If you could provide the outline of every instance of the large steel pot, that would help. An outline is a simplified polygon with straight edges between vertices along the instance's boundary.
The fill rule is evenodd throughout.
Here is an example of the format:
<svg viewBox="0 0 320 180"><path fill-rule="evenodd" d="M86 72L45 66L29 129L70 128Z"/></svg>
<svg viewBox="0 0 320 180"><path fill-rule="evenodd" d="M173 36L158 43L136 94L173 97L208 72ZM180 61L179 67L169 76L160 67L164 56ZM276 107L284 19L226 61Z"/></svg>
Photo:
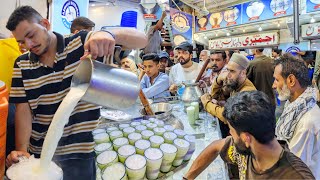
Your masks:
<svg viewBox="0 0 320 180"><path fill-rule="evenodd" d="M125 70L117 68L89 59L81 60L81 61L73 76L72 80L71 87L74 87L82 85L87 86L86 94L82 97L82 100L91 103L115 109L122 109L127 108L135 104L140 90L140 83L137 76L134 74Z"/></svg>

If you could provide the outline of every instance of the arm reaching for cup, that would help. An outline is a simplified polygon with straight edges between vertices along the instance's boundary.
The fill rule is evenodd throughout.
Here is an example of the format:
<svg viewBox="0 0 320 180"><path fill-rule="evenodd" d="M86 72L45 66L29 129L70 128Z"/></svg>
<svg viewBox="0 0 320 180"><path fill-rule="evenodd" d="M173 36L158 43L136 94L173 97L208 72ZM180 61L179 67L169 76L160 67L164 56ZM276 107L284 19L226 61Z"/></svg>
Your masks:
<svg viewBox="0 0 320 180"><path fill-rule="evenodd" d="M220 153L220 152L225 144L225 139L220 139L222 140L213 141L207 148L202 151L200 155L196 158L192 165L184 177L186 178L184 179L192 180L194 179L204 170L213 162Z"/></svg>

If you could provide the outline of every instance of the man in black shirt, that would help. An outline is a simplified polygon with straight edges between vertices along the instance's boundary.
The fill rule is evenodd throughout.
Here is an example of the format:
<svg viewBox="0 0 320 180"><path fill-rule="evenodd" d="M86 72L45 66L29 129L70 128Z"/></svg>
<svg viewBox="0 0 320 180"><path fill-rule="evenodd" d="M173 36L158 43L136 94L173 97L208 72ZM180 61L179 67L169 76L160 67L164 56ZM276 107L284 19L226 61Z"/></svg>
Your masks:
<svg viewBox="0 0 320 180"><path fill-rule="evenodd" d="M224 139L212 142L196 159L187 173L184 179L195 179L219 154L225 162L239 166L238 167L240 180L247 179L315 179L308 167L297 157L282 147L275 138L275 128L276 122L274 114L274 108L270 102L268 96L259 91L243 91L245 92L240 92L236 95L229 98L227 101L223 115L227 119L230 130L232 137L228 137Z"/></svg>

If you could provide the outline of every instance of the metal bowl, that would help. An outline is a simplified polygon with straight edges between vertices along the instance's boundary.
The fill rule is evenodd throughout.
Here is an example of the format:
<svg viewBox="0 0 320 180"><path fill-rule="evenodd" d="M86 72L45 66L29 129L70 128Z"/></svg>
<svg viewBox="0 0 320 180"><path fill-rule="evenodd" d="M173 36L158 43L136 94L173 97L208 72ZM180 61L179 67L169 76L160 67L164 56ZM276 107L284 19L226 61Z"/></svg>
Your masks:
<svg viewBox="0 0 320 180"><path fill-rule="evenodd" d="M155 114L155 116L154 117L161 120L165 120L168 119L172 112L172 108L171 104L167 103L157 103L155 104L150 104L151 108ZM140 110L140 112L142 115L146 115L145 110L144 108Z"/></svg>

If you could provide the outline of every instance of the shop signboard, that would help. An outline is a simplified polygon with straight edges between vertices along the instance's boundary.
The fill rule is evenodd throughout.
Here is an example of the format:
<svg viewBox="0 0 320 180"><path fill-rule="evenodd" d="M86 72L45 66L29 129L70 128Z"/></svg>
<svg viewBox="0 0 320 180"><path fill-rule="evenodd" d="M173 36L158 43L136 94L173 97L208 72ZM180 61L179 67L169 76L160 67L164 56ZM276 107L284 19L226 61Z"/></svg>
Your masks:
<svg viewBox="0 0 320 180"><path fill-rule="evenodd" d="M320 10L320 0L306 0L306 11L307 13L311 12L318 11Z"/></svg>
<svg viewBox="0 0 320 180"><path fill-rule="evenodd" d="M191 43L192 43L192 22L193 16L189 14L185 13L173 8L171 8L170 11L170 17L172 26L172 30L174 45L179 45L181 42L188 41Z"/></svg>
<svg viewBox="0 0 320 180"><path fill-rule="evenodd" d="M222 28L235 25L244 24L252 22L261 21L281 17L288 16L293 14L293 0L254 0L249 2L237 5L238 6L231 7L227 10L222 12L218 12L210 14L204 17L197 17L196 21L196 32L207 30L211 30L219 28Z"/></svg>
<svg viewBox="0 0 320 180"><path fill-rule="evenodd" d="M76 17L81 16L88 17L88 14L89 0L55 0L53 1L52 10L53 8L52 13L53 14L52 19L52 23L53 31L55 31L62 34L70 34L70 27L72 22Z"/></svg>
<svg viewBox="0 0 320 180"><path fill-rule="evenodd" d="M260 21L275 18L291 15L293 14L293 0L253 0L255 1L248 2L243 4L242 21L243 24L251 22Z"/></svg>
<svg viewBox="0 0 320 180"><path fill-rule="evenodd" d="M301 37L305 39L311 39L320 38L320 23L315 23L311 24L306 24L301 26Z"/></svg>
<svg viewBox="0 0 320 180"><path fill-rule="evenodd" d="M209 49L233 49L246 48L261 47L270 46L274 46L279 44L279 36L278 32L268 32L266 33L252 34L240 36L231 37L218 39L209 40Z"/></svg>

